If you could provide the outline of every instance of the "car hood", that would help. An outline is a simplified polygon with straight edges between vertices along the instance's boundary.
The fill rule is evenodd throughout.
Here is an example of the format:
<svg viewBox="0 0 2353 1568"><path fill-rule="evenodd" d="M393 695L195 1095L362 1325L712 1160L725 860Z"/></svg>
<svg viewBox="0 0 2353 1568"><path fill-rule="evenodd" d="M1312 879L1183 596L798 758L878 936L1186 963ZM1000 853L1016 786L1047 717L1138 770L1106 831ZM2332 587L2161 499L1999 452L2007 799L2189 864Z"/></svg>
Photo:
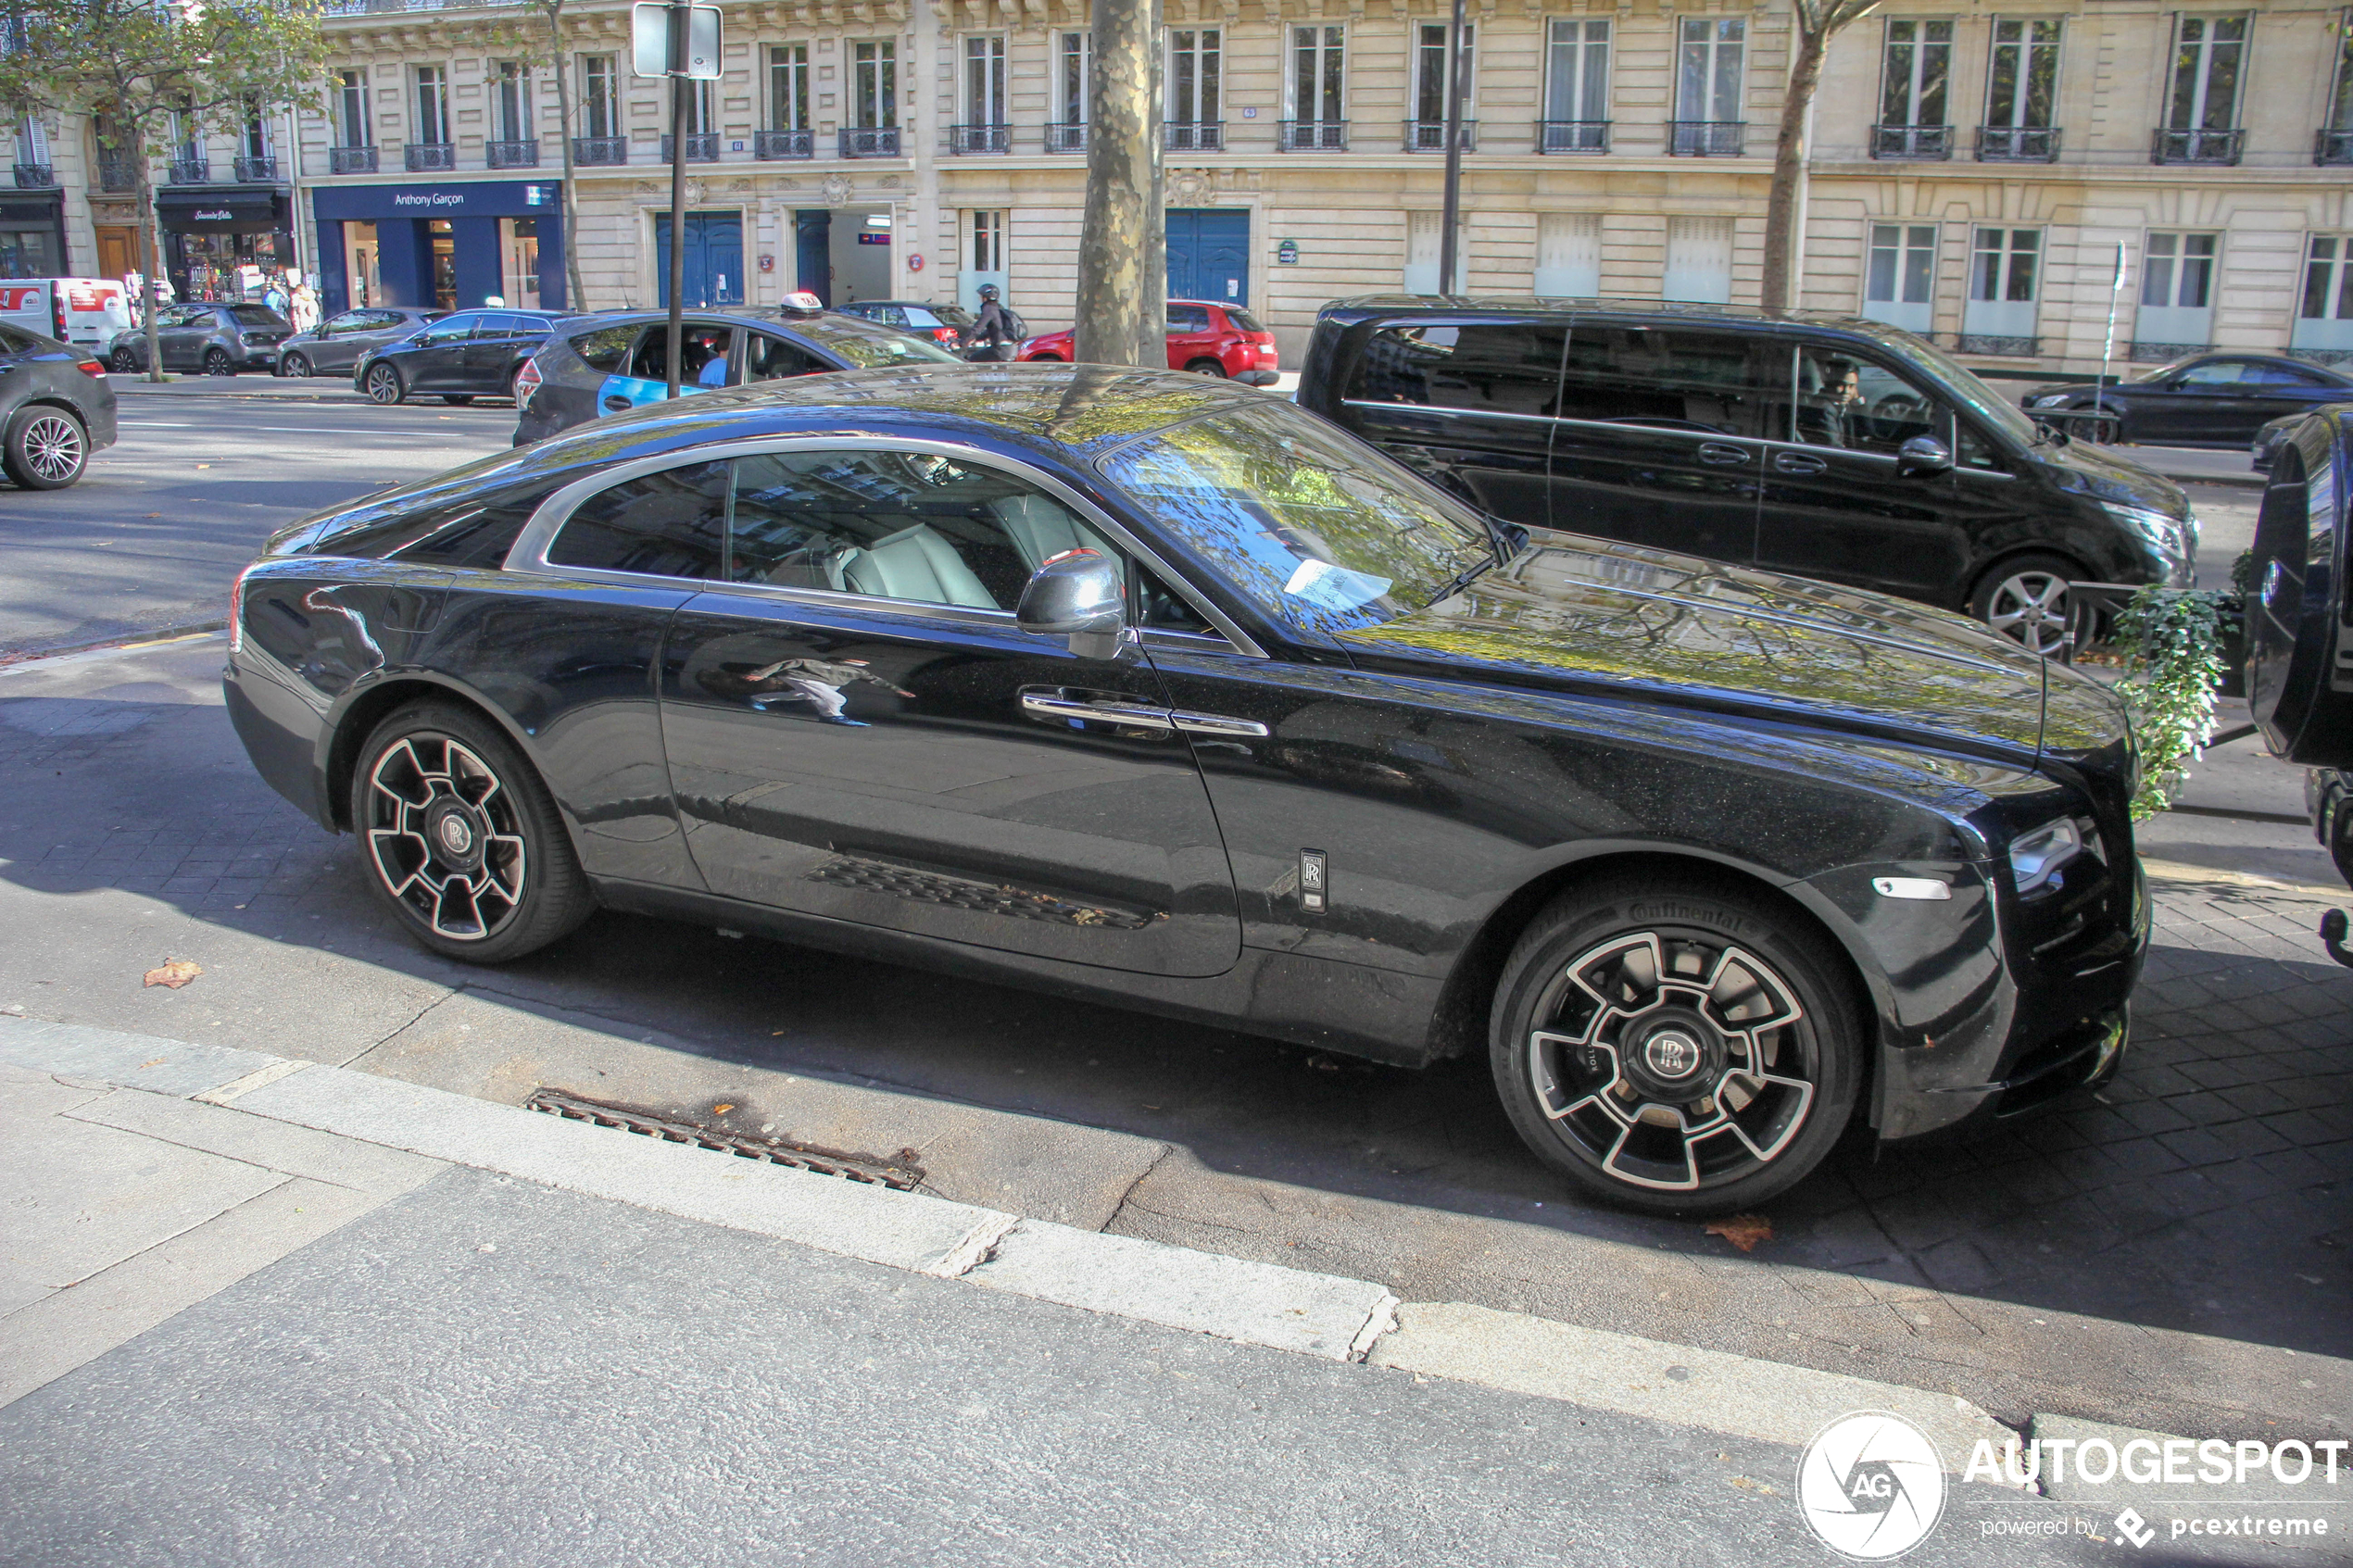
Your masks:
<svg viewBox="0 0 2353 1568"><path fill-rule="evenodd" d="M2049 749L2078 757L2113 745L2129 733L2121 706L2104 689L1957 615L1881 596L1539 529L1522 551L1449 599L1341 638L1363 662L1441 662L1456 672L1481 669L1509 682L1619 691L1674 703L1786 720L2031 762Z"/></svg>
<svg viewBox="0 0 2353 1568"><path fill-rule="evenodd" d="M2053 441L2035 447L2035 456L2050 465L2059 488L2082 494L2096 501L2105 501L2153 510L2178 521L2186 518L2191 510L2187 495L2178 483L2105 446L2077 439L2062 445Z"/></svg>

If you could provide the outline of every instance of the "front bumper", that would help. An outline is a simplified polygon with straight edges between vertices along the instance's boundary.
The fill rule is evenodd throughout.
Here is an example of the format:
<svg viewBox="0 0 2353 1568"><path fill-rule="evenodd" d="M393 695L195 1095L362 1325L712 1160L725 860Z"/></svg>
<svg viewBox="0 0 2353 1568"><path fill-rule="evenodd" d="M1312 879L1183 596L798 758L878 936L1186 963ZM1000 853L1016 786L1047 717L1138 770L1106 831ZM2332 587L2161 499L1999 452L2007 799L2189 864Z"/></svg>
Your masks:
<svg viewBox="0 0 2353 1568"><path fill-rule="evenodd" d="M1244 384L1254 386L1266 386L1275 384L1280 379L1277 371L1265 370L1252 370L1241 372L1233 378Z"/></svg>

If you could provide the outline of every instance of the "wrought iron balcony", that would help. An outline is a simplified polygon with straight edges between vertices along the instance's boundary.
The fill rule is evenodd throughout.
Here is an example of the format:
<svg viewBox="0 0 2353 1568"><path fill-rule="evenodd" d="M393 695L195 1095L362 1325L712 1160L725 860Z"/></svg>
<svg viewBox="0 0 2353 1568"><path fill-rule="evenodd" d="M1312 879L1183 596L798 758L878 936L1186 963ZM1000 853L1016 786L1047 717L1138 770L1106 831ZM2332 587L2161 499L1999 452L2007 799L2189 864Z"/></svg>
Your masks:
<svg viewBox="0 0 2353 1568"><path fill-rule="evenodd" d="M623 165L628 162L628 142L625 136L579 137L573 139L573 159L575 166L588 167Z"/></svg>
<svg viewBox="0 0 2353 1568"><path fill-rule="evenodd" d="M373 146L337 146L330 149L330 165L333 175L363 172L371 173L378 171L379 150Z"/></svg>
<svg viewBox="0 0 2353 1568"><path fill-rule="evenodd" d="M689 163L703 162L715 162L719 160L719 137L717 133L689 133L686 139L685 161ZM666 164L673 159L674 148L674 137L664 135L661 142L661 161Z"/></svg>
<svg viewBox="0 0 2353 1568"><path fill-rule="evenodd" d="M1044 150L1049 154L1065 153L1069 154L1083 153L1087 146L1087 127L1084 123L1051 122L1044 127Z"/></svg>
<svg viewBox="0 0 2353 1568"><path fill-rule="evenodd" d="M950 152L958 155L1010 153L1011 147L1010 126L1002 123L950 125Z"/></svg>
<svg viewBox="0 0 2353 1568"><path fill-rule="evenodd" d="M900 156L900 132L899 127L847 127L839 131L839 156L846 158L867 157L893 157Z"/></svg>
<svg viewBox="0 0 2353 1568"><path fill-rule="evenodd" d="M1962 332L1956 335L1955 347L1957 353L1987 357L2008 358L2033 358L2039 356L2039 338L1994 335Z"/></svg>
<svg viewBox="0 0 2353 1568"><path fill-rule="evenodd" d="M279 178L279 159L273 155L252 156L248 155L236 157L233 164L235 178L239 182L275 182Z"/></svg>
<svg viewBox="0 0 2353 1568"><path fill-rule="evenodd" d="M761 160L808 159L814 157L814 132L807 129L794 130L761 130L754 133L754 157Z"/></svg>
<svg viewBox="0 0 2353 1568"><path fill-rule="evenodd" d="M1870 156L1875 159L1898 160L1947 160L1952 152L1952 127L1945 126L1875 125L1872 129Z"/></svg>
<svg viewBox="0 0 2353 1568"><path fill-rule="evenodd" d="M2128 356L2130 363L2166 364L2177 359L2208 352L2213 345L2204 343L2190 344L2135 340L2131 343Z"/></svg>
<svg viewBox="0 0 2353 1568"><path fill-rule="evenodd" d="M1414 119L1403 122L1403 150L1410 152L1433 152L1443 154L1446 150L1446 124L1444 120ZM1463 151L1476 151L1478 124L1477 119L1465 119L1460 122Z"/></svg>
<svg viewBox="0 0 2353 1568"><path fill-rule="evenodd" d="M57 182L53 168L46 164L19 162L13 166L15 185L19 189L45 189L54 187Z"/></svg>
<svg viewBox="0 0 2353 1568"><path fill-rule="evenodd" d="M1744 157L1747 122L1723 122L1676 120L1669 122L1668 152L1672 157Z"/></svg>
<svg viewBox="0 0 2353 1568"><path fill-rule="evenodd" d="M2353 128L2323 129L2316 132L2313 157L2316 166L2353 164Z"/></svg>
<svg viewBox="0 0 2353 1568"><path fill-rule="evenodd" d="M450 170L455 169L455 145L447 143L431 144L409 143L404 145L406 168L411 171Z"/></svg>
<svg viewBox="0 0 2353 1568"><path fill-rule="evenodd" d="M125 153L101 153L98 162L99 188L104 193L120 193L132 191L135 183L135 173L131 157Z"/></svg>
<svg viewBox="0 0 2353 1568"><path fill-rule="evenodd" d="M487 166L492 169L535 168L540 162L539 142L535 139L485 142L485 155Z"/></svg>
<svg viewBox="0 0 2353 1568"><path fill-rule="evenodd" d="M1536 150L1542 154L1604 154L1610 151L1611 122L1607 120L1544 120L1537 123Z"/></svg>
<svg viewBox="0 0 2353 1568"><path fill-rule="evenodd" d="M1211 153L1224 151L1224 121L1166 121L1164 126L1164 147L1167 151Z"/></svg>
<svg viewBox="0 0 2353 1568"><path fill-rule="evenodd" d="M2160 128L2152 133L2152 163L2160 164L2236 165L2241 161L2245 134L2243 130L2177 129Z"/></svg>
<svg viewBox="0 0 2353 1568"><path fill-rule="evenodd" d="M1981 162L2035 162L2047 163L2056 161L2061 145L2062 129L2056 127L2022 127L1982 126L1977 129L1975 157Z"/></svg>
<svg viewBox="0 0 2353 1568"><path fill-rule="evenodd" d="M1289 151L1347 150L1349 122L1344 120L1284 120L1278 122L1278 148Z"/></svg>
<svg viewBox="0 0 2353 1568"><path fill-rule="evenodd" d="M202 184L210 182L208 159L182 157L171 159L169 182L173 184Z"/></svg>

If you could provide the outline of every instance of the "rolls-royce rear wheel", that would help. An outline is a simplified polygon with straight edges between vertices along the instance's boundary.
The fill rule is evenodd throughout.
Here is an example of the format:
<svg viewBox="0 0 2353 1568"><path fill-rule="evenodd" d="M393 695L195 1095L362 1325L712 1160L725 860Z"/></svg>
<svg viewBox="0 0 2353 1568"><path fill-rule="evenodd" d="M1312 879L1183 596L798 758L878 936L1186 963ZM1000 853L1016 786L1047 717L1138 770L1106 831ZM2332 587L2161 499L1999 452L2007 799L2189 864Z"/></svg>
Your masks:
<svg viewBox="0 0 2353 1568"><path fill-rule="evenodd" d="M1826 940L1793 916L1739 891L1628 879L1575 889L1548 908L1521 935L1506 963L1491 1014L1491 1061L1501 1097L1516 1128L1540 1158L1592 1193L1625 1208L1663 1214L1722 1213L1758 1206L1800 1183L1833 1148L1852 1117L1862 1078L1866 1031L1837 956Z"/></svg>
<svg viewBox="0 0 2353 1568"><path fill-rule="evenodd" d="M350 818L371 887L420 945L448 957L484 965L506 962L559 940L591 912L596 901L552 798L531 764L496 726L472 710L444 702L425 702L400 709L379 724L361 749L351 784Z"/></svg>

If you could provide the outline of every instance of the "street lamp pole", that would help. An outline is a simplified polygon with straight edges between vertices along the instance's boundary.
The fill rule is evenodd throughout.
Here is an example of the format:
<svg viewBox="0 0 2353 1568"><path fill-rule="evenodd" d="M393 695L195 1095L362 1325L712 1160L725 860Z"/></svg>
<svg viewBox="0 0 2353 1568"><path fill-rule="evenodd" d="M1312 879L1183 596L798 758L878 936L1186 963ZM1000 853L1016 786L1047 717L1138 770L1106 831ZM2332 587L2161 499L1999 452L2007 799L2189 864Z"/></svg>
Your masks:
<svg viewBox="0 0 2353 1568"><path fill-rule="evenodd" d="M673 400L679 396L682 361L685 223L685 168L686 150L686 111L691 83L687 74L689 6L686 0L670 0L668 11L673 119L670 207L670 252L668 261L668 325L667 367L668 396Z"/></svg>
<svg viewBox="0 0 2353 1568"><path fill-rule="evenodd" d="M1460 187L1463 144L1463 112L1466 105L1467 83L1463 56L1466 19L1466 0L1453 0L1447 52L1447 101L1445 125L1446 156L1441 235L1439 294L1447 295L1457 292L1457 240L1460 219Z"/></svg>

